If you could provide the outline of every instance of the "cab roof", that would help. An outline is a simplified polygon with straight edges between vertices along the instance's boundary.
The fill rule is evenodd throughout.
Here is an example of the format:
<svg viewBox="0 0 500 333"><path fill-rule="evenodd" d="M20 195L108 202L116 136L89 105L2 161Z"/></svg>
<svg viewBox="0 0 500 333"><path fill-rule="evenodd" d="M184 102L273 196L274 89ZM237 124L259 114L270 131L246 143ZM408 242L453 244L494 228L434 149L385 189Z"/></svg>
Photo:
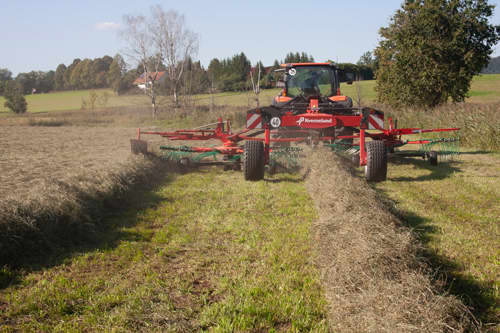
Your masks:
<svg viewBox="0 0 500 333"><path fill-rule="evenodd" d="M290 67L307 66L334 66L334 64L329 62L321 63L314 63L308 62L310 63L288 63L282 64L279 66L286 68Z"/></svg>

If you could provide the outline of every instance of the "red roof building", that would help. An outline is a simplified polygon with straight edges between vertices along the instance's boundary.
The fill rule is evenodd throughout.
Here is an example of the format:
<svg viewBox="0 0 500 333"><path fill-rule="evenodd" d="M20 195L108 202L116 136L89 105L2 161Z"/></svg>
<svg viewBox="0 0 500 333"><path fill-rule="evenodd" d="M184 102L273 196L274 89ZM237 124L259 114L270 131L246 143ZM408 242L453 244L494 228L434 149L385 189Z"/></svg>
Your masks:
<svg viewBox="0 0 500 333"><path fill-rule="evenodd" d="M166 78L166 73L165 71L161 71L159 72L148 72L148 77L147 81L146 78L145 73L141 74L133 83L133 84L144 90L146 81L151 83L154 79L156 83L161 82Z"/></svg>

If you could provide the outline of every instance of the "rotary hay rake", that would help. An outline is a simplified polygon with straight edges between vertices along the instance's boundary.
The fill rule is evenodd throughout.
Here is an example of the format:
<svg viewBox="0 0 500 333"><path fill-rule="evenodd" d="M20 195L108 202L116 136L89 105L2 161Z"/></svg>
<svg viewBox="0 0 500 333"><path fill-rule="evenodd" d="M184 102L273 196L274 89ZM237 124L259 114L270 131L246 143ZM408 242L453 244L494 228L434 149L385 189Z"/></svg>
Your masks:
<svg viewBox="0 0 500 333"><path fill-rule="evenodd" d="M389 128L385 129L380 126L384 114L379 111L368 108L350 110L354 115L336 115L313 112L298 115L286 114L279 117L269 112L267 108L248 110L247 118L249 127L233 134L230 121L217 120L219 122L194 129L169 131L145 131L138 129L138 138L131 140L132 153L147 153L147 141L140 139L145 135L158 135L172 141L203 141L208 142L219 141L221 144L208 147L180 145L163 145L159 148L166 152L165 158L176 161L183 166L195 165L199 166L222 165L225 170L243 170L246 180L259 180L263 178L266 164L270 173L274 173L278 168L293 169L298 167L302 149L300 145L290 146L289 143L308 143L315 146L320 143L338 153L347 155L360 166L364 166L366 179L370 181L382 181L386 179L388 157L421 157L428 160L433 165L438 165L438 158L458 154L458 139L452 138L404 140L402 136L436 132L458 131L458 128L429 129L407 128L400 129L394 128L393 121L389 119ZM339 125L344 128L352 127L355 134L347 136L327 136L325 129L337 129ZM272 138L272 134L287 127L293 127L287 131L287 137ZM409 144L420 145L420 150L395 150ZM260 122L255 126L256 121Z"/></svg>
<svg viewBox="0 0 500 333"><path fill-rule="evenodd" d="M417 128L398 128L390 117L387 122L387 128L384 127L385 121L383 112L372 108L353 108L351 98L340 95L339 70L332 63L300 63L282 65L285 76L283 92L273 100L273 105L247 111L246 128L235 133L232 132L230 120L224 121L220 118L215 123L188 130L164 131L138 131L138 138L131 140L132 153L147 153L147 142L140 139L144 135L158 135L173 141L203 141L216 140L220 144L209 147L177 146L164 145L159 148L166 151L166 157L177 161L182 165L223 165L225 170L233 169L238 170L242 169L246 180L263 180L266 166L271 174L279 168L292 169L298 167L298 159L302 156L300 145L290 147L291 143L308 143L315 146L322 143L336 152L349 155L356 164L365 168L365 176L368 181L384 181L387 176L387 159L392 156L407 157L421 157L429 160L432 165L437 165L440 158L458 154L459 139L453 138L425 138L403 140L404 136L438 132L455 132L460 128L421 129ZM420 150L400 150L399 148L411 144L420 146Z"/></svg>

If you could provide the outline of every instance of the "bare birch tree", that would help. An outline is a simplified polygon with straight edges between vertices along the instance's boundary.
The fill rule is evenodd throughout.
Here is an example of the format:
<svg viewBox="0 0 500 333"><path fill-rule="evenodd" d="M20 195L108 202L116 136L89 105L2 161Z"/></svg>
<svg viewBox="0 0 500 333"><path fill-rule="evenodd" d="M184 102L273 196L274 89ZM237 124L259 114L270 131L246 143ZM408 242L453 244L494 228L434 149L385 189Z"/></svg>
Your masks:
<svg viewBox="0 0 500 333"><path fill-rule="evenodd" d="M151 6L151 17L140 15L135 16L129 15L124 16L124 28L121 32L121 36L127 43L126 55L135 62L142 65L144 70L145 92L151 97L153 118L156 114L156 86L159 69L164 62L167 67L167 79L172 89L175 105L178 106L178 90L187 59L198 52L198 36L186 28L184 16L172 10L165 12L160 5Z"/></svg>
<svg viewBox="0 0 500 333"><path fill-rule="evenodd" d="M258 62L256 67L258 68L258 73L257 82L254 82L253 72L251 69L250 72L251 80L253 91L255 95L256 107L259 108L259 101L260 87L261 69L260 62Z"/></svg>
<svg viewBox="0 0 500 333"><path fill-rule="evenodd" d="M185 70L186 64L189 58L194 57L198 51L198 35L194 33L186 27L184 15L181 15L175 11L171 10L165 12L160 5L152 6L152 13L154 25L152 29L153 33L153 39L157 49L164 57L167 68L167 79L171 85L175 105L178 106L178 91L182 76Z"/></svg>
<svg viewBox="0 0 500 333"><path fill-rule="evenodd" d="M156 101L156 92L155 85L157 78L159 69L162 62L162 54L157 52L154 46L154 42L151 30L151 24L145 16L139 15L137 16L125 15L123 19L124 21L124 30L121 31L121 36L127 43L126 55L135 62L143 67L144 73L143 73L145 89L144 90L147 95L151 97L152 111L152 116L156 117L157 108Z"/></svg>

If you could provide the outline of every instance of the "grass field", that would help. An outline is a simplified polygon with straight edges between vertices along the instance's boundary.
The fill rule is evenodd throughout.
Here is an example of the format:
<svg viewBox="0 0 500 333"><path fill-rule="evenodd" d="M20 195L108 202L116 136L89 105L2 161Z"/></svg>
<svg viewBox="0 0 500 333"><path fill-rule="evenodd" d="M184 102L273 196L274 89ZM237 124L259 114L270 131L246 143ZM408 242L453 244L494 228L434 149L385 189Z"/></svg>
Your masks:
<svg viewBox="0 0 500 333"><path fill-rule="evenodd" d="M108 230L98 235L96 249L81 249L79 254L68 256L56 267L32 272L21 277L17 284L2 291L0 295L0 320L3 333L11 330L32 331L168 331L183 332L205 330L224 332L245 331L304 331L327 332L325 302L321 292L318 273L312 262L311 226L316 214L298 177L287 175L277 177L275 182L245 182L239 173L211 169L170 178L156 191L136 196L136 203L117 216L107 220Z"/></svg>
<svg viewBox="0 0 500 333"><path fill-rule="evenodd" d="M26 96L28 104L28 111L34 113L54 111L77 110L81 109L82 105L82 100L88 100L90 90L81 90L79 91L71 91L32 95ZM488 74L474 77L467 101L475 103L488 103L500 101L500 74ZM351 85L342 84L341 89L342 93L352 97L356 104L359 95L363 103L376 101L375 81L362 81ZM107 94L109 97L105 107L141 106L150 105L149 99L143 95L132 95L118 96L108 89L94 90L98 95ZM252 92L246 93L222 93L214 94L213 99L215 105L225 105L255 107L255 98ZM261 105L267 105L271 103L272 97L279 93L279 89L270 89L262 91L259 97ZM213 98L208 94L201 94L193 97L193 102L198 105L209 105ZM0 113L8 112L4 105L4 99L0 96ZM171 104L168 99L163 100L159 99L159 104ZM103 108L100 104L95 108Z"/></svg>
<svg viewBox="0 0 500 333"><path fill-rule="evenodd" d="M0 161L3 172L0 176L4 193L34 189L49 209L28 205L15 207L0 200L0 224L3 238L10 230L11 216L24 215L22 228L36 226L36 218L57 222L42 230L32 229L30 241L36 250L36 256L0 268L0 332L27 331L224 331L329 331L344 324L332 321L336 298L361 322L376 313L393 318L395 323L374 319L374 323L393 331L426 331L421 322L413 322L414 314L433 315L437 308L426 308L427 290L413 294L405 288L408 278L419 266L406 265L402 271L398 245L387 242L400 223L389 218L387 232L382 219L377 227L366 213L385 207L401 218L401 223L415 234L423 247L416 259L428 261L434 277L432 289L444 289L470 306L473 314L482 322L481 331L496 331L500 322L500 255L498 222L500 194L500 154L481 150L481 140L470 140L460 159L432 166L421 160L391 161L387 182L371 185L376 191L365 198L355 191L346 196L336 192L362 182L361 170L356 170L354 179L348 173L335 176L315 170L313 181L296 174L279 174L259 182L244 182L241 173L214 168L202 169L183 174L158 169L156 164L139 180L153 179L152 174L166 174L153 189L129 194L130 198L115 200L114 191L132 188L126 184L134 182L134 172L108 178L91 177L96 167L111 171L126 158L130 138L135 135L132 127L171 128L192 127L214 121L219 116L232 119L237 126L242 126L245 109L253 103L251 94L219 94L215 104L230 104L209 111L210 95L198 95L197 110L181 109L161 113L156 121L151 119L148 107L116 107L94 112L64 111L62 100L60 112L0 117L0 137L4 142ZM345 289L358 296L370 276L389 278L401 291L404 299L392 294L396 301L391 301L375 279L370 299L351 308L349 294L336 287L337 280L325 278L322 260L317 261L318 250L325 246L334 249L332 256L344 252L344 259L326 263L343 279ZM459 109L450 118L443 115L455 106L448 106L434 114L412 114L404 122L427 124L439 115L439 125L454 125L449 122L476 116L487 117L489 129L496 130L499 117L489 116L498 104ZM497 93L500 76L485 76L475 79L472 98L481 103ZM419 304L407 304L409 316L379 304L399 304L413 299ZM373 97L373 80L361 84L363 101ZM38 190L34 182L46 176L53 179L53 184ZM326 179L327 196L313 191L322 177ZM79 105L82 96L68 91L63 99ZM356 265L374 261L367 271L355 271ZM314 228L331 219L342 226L323 224L319 236ZM110 98L108 106L123 100L134 96ZM369 235L379 235L366 244L358 241ZM54 110L47 99L39 110ZM94 204L105 210L96 215L91 213ZM277 92L269 89L261 98L269 98ZM352 214L350 223L342 223L342 217ZM466 130L476 138L482 131ZM114 188L109 195L100 185ZM349 225L358 233L350 238ZM343 87L346 94L356 85ZM74 226L83 220L82 231ZM377 257L383 250L392 255ZM55 240L45 239L53 231ZM319 203L330 205L323 211ZM363 255L352 251L358 247ZM77 239L76 234L88 235Z"/></svg>
<svg viewBox="0 0 500 333"><path fill-rule="evenodd" d="M404 219L416 232L427 249L427 255L448 281L448 287L456 295L467 295L464 299L481 315L484 322L491 322L500 319L500 204L500 154L496 153L489 154L476 150L463 150L459 159L447 161L435 167L424 161L416 159L410 160L395 160L388 166L388 180L374 185L381 195L388 200L396 213Z"/></svg>

